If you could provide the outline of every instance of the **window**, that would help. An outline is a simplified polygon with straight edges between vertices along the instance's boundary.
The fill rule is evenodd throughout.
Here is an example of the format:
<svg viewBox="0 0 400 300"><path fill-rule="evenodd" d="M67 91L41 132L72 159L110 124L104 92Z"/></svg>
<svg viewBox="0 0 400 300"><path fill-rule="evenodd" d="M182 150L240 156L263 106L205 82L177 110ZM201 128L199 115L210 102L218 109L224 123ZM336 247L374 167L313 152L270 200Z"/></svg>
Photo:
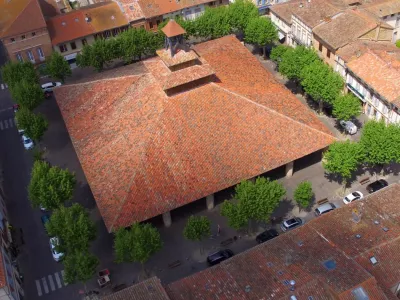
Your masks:
<svg viewBox="0 0 400 300"><path fill-rule="evenodd" d="M104 32L104 36L105 38L109 38L111 36L111 32L108 30Z"/></svg>
<svg viewBox="0 0 400 300"><path fill-rule="evenodd" d="M59 44L59 49L61 53L68 51L67 46L65 44L61 44L60 46Z"/></svg>
<svg viewBox="0 0 400 300"><path fill-rule="evenodd" d="M353 82L353 78L350 76L349 75L348 82L351 86Z"/></svg>
<svg viewBox="0 0 400 300"><path fill-rule="evenodd" d="M86 45L87 45L87 40L86 39L82 39L81 41L83 46Z"/></svg>
<svg viewBox="0 0 400 300"><path fill-rule="evenodd" d="M154 23L150 22L149 23L150 28L153 28L153 24Z"/></svg>
<svg viewBox="0 0 400 300"><path fill-rule="evenodd" d="M78 47L76 47L76 43L75 42L71 42L70 45L72 50L74 50Z"/></svg>
<svg viewBox="0 0 400 300"><path fill-rule="evenodd" d="M400 23L400 18L399 16L396 20L396 22L395 27L399 27Z"/></svg>
<svg viewBox="0 0 400 300"><path fill-rule="evenodd" d="M22 35L21 38L23 40L27 37L24 35Z"/></svg>
<svg viewBox="0 0 400 300"><path fill-rule="evenodd" d="M160 25L160 20L158 20L156 22L158 27L159 23Z"/></svg>
<svg viewBox="0 0 400 300"><path fill-rule="evenodd" d="M391 17L394 17L394 14L391 14Z"/></svg>
<svg viewBox="0 0 400 300"><path fill-rule="evenodd" d="M219 0L219 4L222 4L222 0Z"/></svg>
<svg viewBox="0 0 400 300"><path fill-rule="evenodd" d="M31 35L34 36L37 34L34 32L32 32Z"/></svg>
<svg viewBox="0 0 400 300"><path fill-rule="evenodd" d="M330 58L331 52L328 48L327 51L327 57Z"/></svg>
<svg viewBox="0 0 400 300"><path fill-rule="evenodd" d="M11 38L11 40L10 38L11 42L15 42L15 38Z"/></svg>
<svg viewBox="0 0 400 300"><path fill-rule="evenodd" d="M321 42L319 42L319 48L318 48L321 53L323 49L323 46Z"/></svg>
<svg viewBox="0 0 400 300"><path fill-rule="evenodd" d="M44 54L41 48L37 48L37 52L40 58L44 58Z"/></svg>
<svg viewBox="0 0 400 300"><path fill-rule="evenodd" d="M20 53L16 53L16 57L19 62L23 62L23 58L21 54Z"/></svg>
<svg viewBox="0 0 400 300"><path fill-rule="evenodd" d="M35 59L31 50L29 50L25 53L27 53L27 57L28 57L30 61L34 62L35 60Z"/></svg>

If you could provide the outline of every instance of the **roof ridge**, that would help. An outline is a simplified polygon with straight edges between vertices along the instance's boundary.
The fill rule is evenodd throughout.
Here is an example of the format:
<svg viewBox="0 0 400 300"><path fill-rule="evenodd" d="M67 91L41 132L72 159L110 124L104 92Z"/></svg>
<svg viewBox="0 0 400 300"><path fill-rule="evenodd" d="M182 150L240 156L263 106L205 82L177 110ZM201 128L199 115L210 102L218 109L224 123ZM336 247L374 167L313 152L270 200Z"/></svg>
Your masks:
<svg viewBox="0 0 400 300"><path fill-rule="evenodd" d="M307 124L301 122L279 112L267 106L261 104L249 98L218 85L216 83L212 82L211 84L228 92L243 99L267 110L271 111L271 112L281 116L299 124L310 128L313 130L318 132L335 139L336 141L337 139L334 135L330 135L311 126ZM295 99L299 101L297 98Z"/></svg>
<svg viewBox="0 0 400 300"><path fill-rule="evenodd" d="M7 32L13 25L16 21L22 14L33 1L38 1L36 0L29 0L26 5L21 11L8 26L9 27L4 28L2 32L3 32L2 37L6 36ZM43 17L43 14L42 15Z"/></svg>

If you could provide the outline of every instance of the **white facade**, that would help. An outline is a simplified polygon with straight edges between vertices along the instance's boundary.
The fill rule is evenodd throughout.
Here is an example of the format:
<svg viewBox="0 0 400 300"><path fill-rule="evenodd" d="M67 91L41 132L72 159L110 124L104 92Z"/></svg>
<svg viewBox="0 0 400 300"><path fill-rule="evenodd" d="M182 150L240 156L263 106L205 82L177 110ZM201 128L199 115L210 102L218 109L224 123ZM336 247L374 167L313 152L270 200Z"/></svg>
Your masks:
<svg viewBox="0 0 400 300"><path fill-rule="evenodd" d="M288 37L289 34L291 30L291 28L290 24L287 24L286 22L271 11L270 17L271 21L278 29L278 31L279 39L283 39L284 37Z"/></svg>
<svg viewBox="0 0 400 300"><path fill-rule="evenodd" d="M373 92L365 83L358 79L349 72L346 77L346 84L349 91L350 91L363 102L364 113L370 118L378 120L384 119L386 123L390 122L395 123L400 123L400 116L398 112L397 108L393 107L393 110L391 104L378 94Z"/></svg>
<svg viewBox="0 0 400 300"><path fill-rule="evenodd" d="M287 43L292 46L303 45L307 47L313 46L312 45L312 28L311 28L304 23L298 18L296 16L292 15L292 19L291 34L289 34Z"/></svg>
<svg viewBox="0 0 400 300"><path fill-rule="evenodd" d="M172 19L178 16L180 16L187 20L193 20L198 17L202 14L204 13L206 5L203 4L190 7L177 11L172 12L168 14L164 14L163 17L164 21L166 19Z"/></svg>
<svg viewBox="0 0 400 300"><path fill-rule="evenodd" d="M399 13L388 15L381 18L383 22L393 27L394 29L393 31L392 42L396 42L396 40L400 39L400 11Z"/></svg>

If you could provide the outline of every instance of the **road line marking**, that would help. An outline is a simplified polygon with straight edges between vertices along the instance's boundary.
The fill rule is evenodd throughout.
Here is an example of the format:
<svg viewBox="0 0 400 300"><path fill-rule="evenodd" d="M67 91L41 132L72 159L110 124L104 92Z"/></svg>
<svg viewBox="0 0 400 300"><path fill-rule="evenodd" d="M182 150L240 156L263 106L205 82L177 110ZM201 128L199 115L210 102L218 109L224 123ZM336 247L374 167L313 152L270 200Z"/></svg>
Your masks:
<svg viewBox="0 0 400 300"><path fill-rule="evenodd" d="M58 272L56 272L55 274L54 272L54 277L55 277L58 288L62 288L62 286L60 278Z"/></svg>
<svg viewBox="0 0 400 300"><path fill-rule="evenodd" d="M64 282L64 286L67 286L68 284L65 280L65 271L63 270L61 271L63 282Z"/></svg>
<svg viewBox="0 0 400 300"><path fill-rule="evenodd" d="M3 124L1 120L0 123L0 130L3 130Z"/></svg>
<svg viewBox="0 0 400 300"><path fill-rule="evenodd" d="M48 275L49 283L50 283L50 287L52 291L55 291L55 287L53 279L51 275Z"/></svg>
<svg viewBox="0 0 400 300"><path fill-rule="evenodd" d="M8 128L8 124L7 120L4 120L4 126L6 130Z"/></svg>
<svg viewBox="0 0 400 300"><path fill-rule="evenodd" d="M1 89L3 90L4 89L4 85L2 83L1 85Z"/></svg>
<svg viewBox="0 0 400 300"><path fill-rule="evenodd" d="M8 86L9 85L5 84L5 87L8 88Z"/></svg>
<svg viewBox="0 0 400 300"><path fill-rule="evenodd" d="M38 293L39 298L41 295L42 297L42 292L39 280L36 280L36 285Z"/></svg>
<svg viewBox="0 0 400 300"><path fill-rule="evenodd" d="M12 118L9 119L10 127L10 128L13 127L14 123L14 119Z"/></svg>
<svg viewBox="0 0 400 300"><path fill-rule="evenodd" d="M47 294L49 293L48 284L47 286L46 278L44 277L40 280L42 280L42 283L44 288L44 292Z"/></svg>

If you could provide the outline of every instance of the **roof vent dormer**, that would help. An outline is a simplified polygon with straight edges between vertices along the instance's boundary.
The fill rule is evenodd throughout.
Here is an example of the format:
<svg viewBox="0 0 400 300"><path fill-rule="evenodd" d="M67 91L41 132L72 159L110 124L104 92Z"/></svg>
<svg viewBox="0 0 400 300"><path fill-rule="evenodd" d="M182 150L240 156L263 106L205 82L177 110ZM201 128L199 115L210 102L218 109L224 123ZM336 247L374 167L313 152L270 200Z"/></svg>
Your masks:
<svg viewBox="0 0 400 300"><path fill-rule="evenodd" d="M85 15L85 20L88 24L89 23L91 22L91 18L90 15L86 14Z"/></svg>

